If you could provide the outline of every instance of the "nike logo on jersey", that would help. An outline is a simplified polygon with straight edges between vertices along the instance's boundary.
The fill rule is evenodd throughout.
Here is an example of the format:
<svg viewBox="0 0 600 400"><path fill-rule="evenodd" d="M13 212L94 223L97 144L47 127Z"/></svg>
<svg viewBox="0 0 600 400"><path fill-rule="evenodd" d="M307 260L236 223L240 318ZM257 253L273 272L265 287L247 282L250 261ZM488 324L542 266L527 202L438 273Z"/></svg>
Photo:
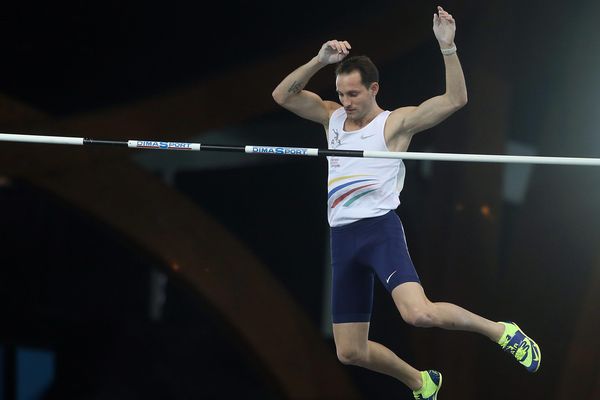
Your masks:
<svg viewBox="0 0 600 400"><path fill-rule="evenodd" d="M361 139L365 139L374 135L375 135L376 132L372 132L368 133L365 133L361 134Z"/></svg>

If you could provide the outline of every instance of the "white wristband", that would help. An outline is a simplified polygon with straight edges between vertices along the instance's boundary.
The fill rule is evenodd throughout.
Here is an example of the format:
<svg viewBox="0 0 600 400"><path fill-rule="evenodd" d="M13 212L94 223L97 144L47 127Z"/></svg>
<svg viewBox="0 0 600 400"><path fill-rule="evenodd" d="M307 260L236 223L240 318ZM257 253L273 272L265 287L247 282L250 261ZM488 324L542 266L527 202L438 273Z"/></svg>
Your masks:
<svg viewBox="0 0 600 400"><path fill-rule="evenodd" d="M455 44L453 47L445 49L441 49L441 53L444 55L449 55L453 54L457 52L457 48Z"/></svg>

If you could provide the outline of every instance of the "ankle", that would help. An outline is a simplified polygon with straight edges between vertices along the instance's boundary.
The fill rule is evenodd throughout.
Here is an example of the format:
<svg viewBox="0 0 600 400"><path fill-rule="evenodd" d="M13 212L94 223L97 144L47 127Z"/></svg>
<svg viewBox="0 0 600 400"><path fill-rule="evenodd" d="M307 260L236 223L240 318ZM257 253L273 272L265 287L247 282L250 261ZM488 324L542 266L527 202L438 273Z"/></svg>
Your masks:
<svg viewBox="0 0 600 400"><path fill-rule="evenodd" d="M490 335L487 337L495 343L500 344L500 342L504 335L505 330L505 326L499 322L495 322L492 330Z"/></svg>
<svg viewBox="0 0 600 400"><path fill-rule="evenodd" d="M419 392L425 386L426 380L425 371L418 371L418 373L414 378L412 382L408 385L410 389L414 392Z"/></svg>

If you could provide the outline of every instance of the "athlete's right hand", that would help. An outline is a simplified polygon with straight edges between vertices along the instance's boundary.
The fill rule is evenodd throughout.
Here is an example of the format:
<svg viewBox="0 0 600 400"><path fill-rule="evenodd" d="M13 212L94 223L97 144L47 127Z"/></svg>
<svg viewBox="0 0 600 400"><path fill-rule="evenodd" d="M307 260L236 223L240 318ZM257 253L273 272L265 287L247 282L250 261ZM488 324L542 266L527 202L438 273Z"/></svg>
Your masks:
<svg viewBox="0 0 600 400"><path fill-rule="evenodd" d="M317 56L318 61L323 64L331 64L339 62L345 58L348 55L351 48L350 44L346 41L331 40L323 44Z"/></svg>

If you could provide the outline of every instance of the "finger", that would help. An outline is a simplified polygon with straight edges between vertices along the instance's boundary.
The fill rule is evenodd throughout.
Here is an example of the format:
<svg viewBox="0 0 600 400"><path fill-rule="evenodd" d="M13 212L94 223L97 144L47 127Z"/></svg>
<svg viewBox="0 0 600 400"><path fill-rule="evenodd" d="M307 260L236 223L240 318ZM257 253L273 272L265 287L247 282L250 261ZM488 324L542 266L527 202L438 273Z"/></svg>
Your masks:
<svg viewBox="0 0 600 400"><path fill-rule="evenodd" d="M352 48L348 41L345 41L343 42L348 50L350 50Z"/></svg>
<svg viewBox="0 0 600 400"><path fill-rule="evenodd" d="M332 40L329 42L329 46L331 50L336 51L337 51L336 42L336 40Z"/></svg>
<svg viewBox="0 0 600 400"><path fill-rule="evenodd" d="M449 21L452 20L452 16L451 14L443 13L445 14L440 13L440 18L445 21Z"/></svg>
<svg viewBox="0 0 600 400"><path fill-rule="evenodd" d="M343 50L343 53L347 55L349 53L349 49L346 41L344 41L340 43Z"/></svg>

